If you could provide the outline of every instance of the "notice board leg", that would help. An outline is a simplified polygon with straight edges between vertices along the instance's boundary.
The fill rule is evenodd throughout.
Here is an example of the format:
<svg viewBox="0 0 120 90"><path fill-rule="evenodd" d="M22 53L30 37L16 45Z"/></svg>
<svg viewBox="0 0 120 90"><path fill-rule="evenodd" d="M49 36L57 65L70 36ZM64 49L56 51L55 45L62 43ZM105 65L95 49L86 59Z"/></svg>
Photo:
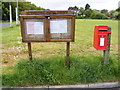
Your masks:
<svg viewBox="0 0 120 90"><path fill-rule="evenodd" d="M70 42L67 42L67 46L66 55L66 64L68 68L69 70L70 68L70 56L69 58L70 54Z"/></svg>
<svg viewBox="0 0 120 90"><path fill-rule="evenodd" d="M28 43L28 50L29 56L29 60L32 61L32 52L31 47L31 43Z"/></svg>

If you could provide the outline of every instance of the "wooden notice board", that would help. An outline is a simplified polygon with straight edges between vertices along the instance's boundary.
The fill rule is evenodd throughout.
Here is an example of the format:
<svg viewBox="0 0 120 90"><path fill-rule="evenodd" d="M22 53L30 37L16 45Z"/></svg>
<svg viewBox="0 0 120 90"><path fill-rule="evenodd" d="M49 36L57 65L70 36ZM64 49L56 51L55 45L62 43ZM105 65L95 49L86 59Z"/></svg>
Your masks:
<svg viewBox="0 0 120 90"><path fill-rule="evenodd" d="M28 43L28 50L29 56L29 60L32 60L32 55L31 42L67 42L66 45L66 64L69 69L70 67L70 59L69 55L70 51L70 42L74 42L75 30L75 15L73 11L54 11L46 10L48 11L32 10L28 10L30 11L25 11L21 12L20 18L21 28L22 41Z"/></svg>
<svg viewBox="0 0 120 90"><path fill-rule="evenodd" d="M34 10L27 10L29 11L25 11L21 12L20 17L21 29L22 41L25 42L74 42L75 30L75 15L73 11L54 11L46 10L48 11Z"/></svg>

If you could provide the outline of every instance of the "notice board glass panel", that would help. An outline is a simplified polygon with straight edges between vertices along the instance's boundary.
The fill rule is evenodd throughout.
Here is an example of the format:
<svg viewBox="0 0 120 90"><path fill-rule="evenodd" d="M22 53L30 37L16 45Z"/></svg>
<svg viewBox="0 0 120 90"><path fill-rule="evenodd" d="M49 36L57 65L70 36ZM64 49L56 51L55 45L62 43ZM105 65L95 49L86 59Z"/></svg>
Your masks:
<svg viewBox="0 0 120 90"><path fill-rule="evenodd" d="M66 18L68 19L64 18L54 18L50 20L50 39L53 40L66 39L71 39L72 35L71 37L71 24L72 26L71 18Z"/></svg>
<svg viewBox="0 0 120 90"><path fill-rule="evenodd" d="M24 34L25 32L25 39L28 40L45 40L45 28L44 30L45 26L44 23L44 19L24 19L25 30Z"/></svg>

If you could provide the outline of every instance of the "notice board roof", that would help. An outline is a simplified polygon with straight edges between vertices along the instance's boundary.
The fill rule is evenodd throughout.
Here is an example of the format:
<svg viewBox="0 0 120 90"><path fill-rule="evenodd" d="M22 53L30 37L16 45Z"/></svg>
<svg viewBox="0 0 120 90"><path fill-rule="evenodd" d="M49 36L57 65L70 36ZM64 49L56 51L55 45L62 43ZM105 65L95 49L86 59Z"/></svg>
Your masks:
<svg viewBox="0 0 120 90"><path fill-rule="evenodd" d="M52 10L54 11L48 10L24 10L26 11L22 11L20 15L21 16L27 16L25 15L30 16L52 16L50 15L55 16L53 15L57 16L64 15L70 16L73 15L71 16L75 15L73 11L67 10L66 11L60 10L56 11Z"/></svg>

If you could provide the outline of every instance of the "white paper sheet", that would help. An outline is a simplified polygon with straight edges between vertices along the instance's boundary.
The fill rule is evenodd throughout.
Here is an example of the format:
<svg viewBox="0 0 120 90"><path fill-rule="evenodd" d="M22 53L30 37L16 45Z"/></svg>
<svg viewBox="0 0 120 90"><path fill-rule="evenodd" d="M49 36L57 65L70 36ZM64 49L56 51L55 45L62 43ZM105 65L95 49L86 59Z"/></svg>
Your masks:
<svg viewBox="0 0 120 90"><path fill-rule="evenodd" d="M100 38L100 46L104 46L104 38Z"/></svg>
<svg viewBox="0 0 120 90"><path fill-rule="evenodd" d="M27 34L44 34L44 33L43 29L44 31L43 27L44 29L43 25L44 27L43 22L26 22Z"/></svg>
<svg viewBox="0 0 120 90"><path fill-rule="evenodd" d="M67 20L51 20L50 23L50 33L67 33Z"/></svg>
<svg viewBox="0 0 120 90"><path fill-rule="evenodd" d="M43 22L35 22L34 25L34 34L44 34L43 31Z"/></svg>
<svg viewBox="0 0 120 90"><path fill-rule="evenodd" d="M34 22L26 22L27 34L34 34Z"/></svg>

